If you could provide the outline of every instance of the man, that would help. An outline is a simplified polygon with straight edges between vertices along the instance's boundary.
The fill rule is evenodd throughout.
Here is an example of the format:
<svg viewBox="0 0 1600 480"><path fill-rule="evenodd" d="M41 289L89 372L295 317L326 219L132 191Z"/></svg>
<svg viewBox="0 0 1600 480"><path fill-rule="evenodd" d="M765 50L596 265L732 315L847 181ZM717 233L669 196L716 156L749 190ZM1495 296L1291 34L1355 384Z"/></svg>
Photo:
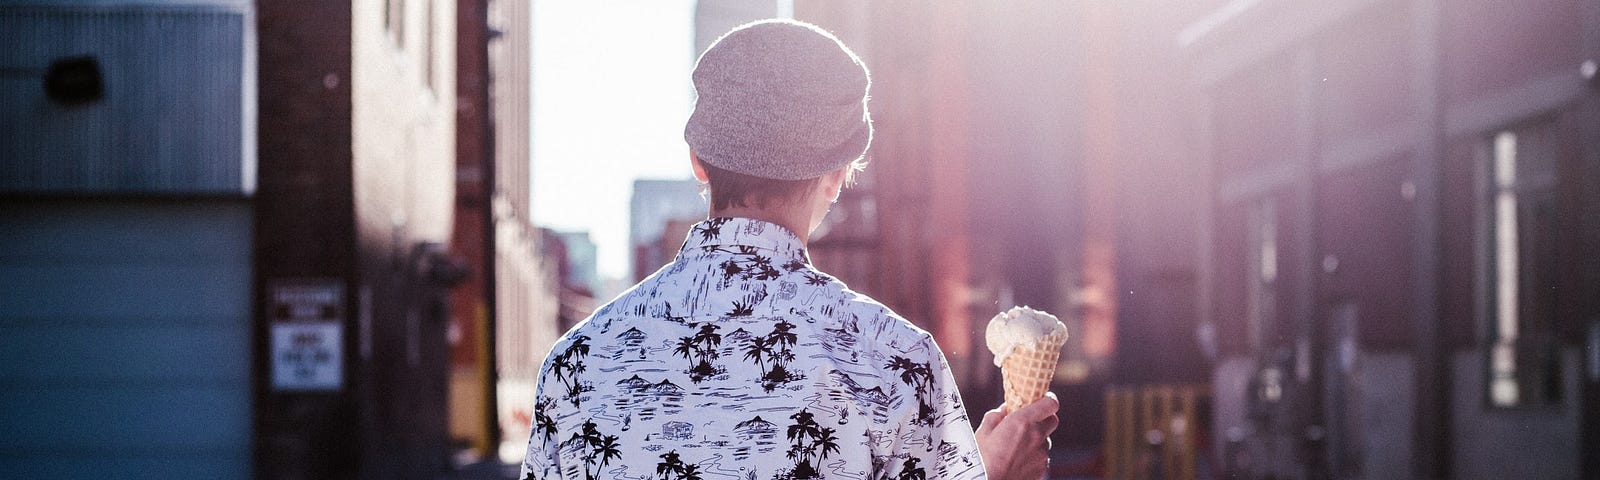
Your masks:
<svg viewBox="0 0 1600 480"><path fill-rule="evenodd" d="M685 131L695 175L710 188L710 218L693 227L674 261L597 311L557 342L541 371L533 429L522 478L538 479L781 480L830 479L898 480L957 479L1036 480L1045 474L1049 433L1057 426L1053 395L1009 414L991 410L974 433L945 359L930 335L876 302L810 266L806 243L860 163L872 135L866 103L870 77L859 59L834 37L809 23L766 21L741 26L722 37L701 56L692 75L698 97Z"/></svg>

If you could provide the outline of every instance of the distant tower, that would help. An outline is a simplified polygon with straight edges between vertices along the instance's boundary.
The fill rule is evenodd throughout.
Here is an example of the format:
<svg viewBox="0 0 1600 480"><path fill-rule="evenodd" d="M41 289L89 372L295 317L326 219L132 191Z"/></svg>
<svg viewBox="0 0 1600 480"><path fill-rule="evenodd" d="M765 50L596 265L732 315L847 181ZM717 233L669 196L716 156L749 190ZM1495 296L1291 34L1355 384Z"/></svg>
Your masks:
<svg viewBox="0 0 1600 480"><path fill-rule="evenodd" d="M756 20L778 17L792 17L792 0L701 0L696 3L694 18L695 26L695 49L692 57L697 58L709 45L723 34L737 26Z"/></svg>

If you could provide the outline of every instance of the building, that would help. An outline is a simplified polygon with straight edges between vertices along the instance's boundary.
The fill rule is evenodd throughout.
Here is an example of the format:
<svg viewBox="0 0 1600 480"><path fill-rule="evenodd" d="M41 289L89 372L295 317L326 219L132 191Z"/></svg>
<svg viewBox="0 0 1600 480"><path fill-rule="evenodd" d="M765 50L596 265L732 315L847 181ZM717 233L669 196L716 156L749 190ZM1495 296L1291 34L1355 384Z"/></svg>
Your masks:
<svg viewBox="0 0 1600 480"><path fill-rule="evenodd" d="M699 54L707 49L710 44L735 27L754 21L777 17L787 17L793 13L785 10L792 10L792 1L783 0L700 0L695 2L694 19L694 49L691 60L698 59Z"/></svg>
<svg viewBox="0 0 1600 480"><path fill-rule="evenodd" d="M556 282L559 286L558 302L561 308L554 323L557 332L565 332L581 321L589 317L597 307L597 295L611 295L611 292L601 292L597 269L597 247L586 232L560 232L546 228L540 228L549 261L557 266Z"/></svg>
<svg viewBox="0 0 1600 480"><path fill-rule="evenodd" d="M526 452L527 440L531 435L533 412L539 369L557 338L563 333L558 324L562 309L559 272L559 262L540 230L511 216L509 202L502 198L495 202L498 219L495 223L495 329L493 336L495 344L497 420L499 424L499 460L509 463L521 462Z"/></svg>
<svg viewBox="0 0 1600 480"><path fill-rule="evenodd" d="M428 478L449 468L448 395L448 288L461 280L466 270L449 254L456 192L456 11L454 2L366 0L349 3L266 3L258 6L260 98L260 184L255 221L258 299L274 299L296 291L333 296L336 316L323 321L333 355L342 360L343 374L336 382L301 385L262 382L256 394L256 474L261 477ZM256 353L259 365L279 368L281 330L308 328L262 313Z"/></svg>
<svg viewBox="0 0 1600 480"><path fill-rule="evenodd" d="M1600 363L1600 306L1592 289L1600 275L1600 190L1600 82L1594 78L1600 51L1600 9L1592 2L1553 0L1532 4L1422 1L1340 1L1309 4L1234 2L1198 14L1173 36L1190 86L1186 100L1189 149L1202 165L1199 298L1202 325L1216 332L1217 358L1212 382L1216 403L1217 454L1228 469L1245 475L1353 478L1596 478L1600 472Z"/></svg>
<svg viewBox="0 0 1600 480"><path fill-rule="evenodd" d="M536 229L545 262L550 265L554 275L551 280L551 292L557 305L557 315L548 321L557 336L564 333L579 322L589 317L597 306L595 292L597 285L596 259L597 247L589 239L587 232L561 232L541 227ZM532 366L542 365L542 356Z"/></svg>
<svg viewBox="0 0 1600 480"><path fill-rule="evenodd" d="M591 238L589 232L583 231L569 231L567 232L552 232L561 242L566 250L564 275L565 283L578 293L592 297L601 293L601 283L598 271L598 247Z"/></svg>
<svg viewBox="0 0 1600 480"><path fill-rule="evenodd" d="M863 202L878 220L855 249L882 276L853 284L936 333L965 392L993 391L973 327L992 303L1026 303L1063 313L1085 337L1057 377L1073 377L1072 357L1085 356L1086 381L1056 388L1064 402L1090 415L1064 411L1058 447L1100 444L1098 391L1108 384L1209 383L1212 408L1208 439L1217 472L1253 477L1494 478L1587 478L1595 476L1598 374L1595 294L1596 211L1596 86L1600 9L1584 1L1552 0L1533 7L1480 3L1373 0L1303 4L1251 1L959 4L799 2L795 16L831 28L866 58L874 73L873 111L879 130Z"/></svg>
<svg viewBox="0 0 1600 480"><path fill-rule="evenodd" d="M253 219L259 210L257 168L257 12L251 1L9 2L0 8L0 150L0 359L0 477L249 478L260 443L254 433L262 366L249 355L259 339L256 250L261 243Z"/></svg>
<svg viewBox="0 0 1600 480"><path fill-rule="evenodd" d="M1118 214L1124 200L1117 187L1120 159L1110 152L1118 139L1098 109L1112 106L1100 89L1107 81L1085 66L1110 60L1098 57L1089 33L1104 16L1073 2L944 3L796 1L794 16L831 30L863 57L873 74L871 105L876 131L863 180L840 199L828 230L811 250L815 263L932 332L946 353L973 419L1001 401L1000 377L980 333L986 320L1011 305L1028 305L1059 314L1072 332L1055 390L1065 405L1055 443L1067 452L1097 449L1102 438L1104 386L1116 382L1123 350L1119 260L1125 257ZM1191 349L1168 352L1182 361L1199 355ZM1204 369L1194 368L1189 376L1203 380ZM1132 342L1135 354L1151 353ZM1182 381L1180 369L1169 376Z"/></svg>
<svg viewBox="0 0 1600 480"><path fill-rule="evenodd" d="M559 333L556 312L558 281L551 251L530 222L530 91L531 11L527 1L478 0L458 3L457 137L456 211L452 253L465 260L472 273L452 294L451 329L451 435L456 441L468 444L477 458L521 458L501 451L522 451L529 427L519 414L531 408L533 397L520 394L531 377L527 366L539 364ZM501 381L509 382L502 392Z"/></svg>
<svg viewBox="0 0 1600 480"><path fill-rule="evenodd" d="M706 199L700 195L699 184L694 179L680 180L653 180L641 179L635 180L630 206L630 250L633 256L632 269L635 283L670 262L674 258L687 230L671 231L669 226L673 220L695 222L705 218L709 208Z"/></svg>
<svg viewBox="0 0 1600 480"><path fill-rule="evenodd" d="M519 449L527 432L495 435L517 425L514 408L532 404L493 378L529 379L556 335L556 270L541 258L541 240L527 220L527 5L522 2L445 2L434 0L369 0L341 3L128 0L84 3L37 1L0 7L0 57L4 93L0 122L10 134L0 140L0 284L0 322L13 369L0 370L0 417L18 433L0 441L0 477L111 476L141 478L436 478L449 469L455 430L483 455L505 436ZM472 273L479 274L465 291L467 309L449 291Z"/></svg>

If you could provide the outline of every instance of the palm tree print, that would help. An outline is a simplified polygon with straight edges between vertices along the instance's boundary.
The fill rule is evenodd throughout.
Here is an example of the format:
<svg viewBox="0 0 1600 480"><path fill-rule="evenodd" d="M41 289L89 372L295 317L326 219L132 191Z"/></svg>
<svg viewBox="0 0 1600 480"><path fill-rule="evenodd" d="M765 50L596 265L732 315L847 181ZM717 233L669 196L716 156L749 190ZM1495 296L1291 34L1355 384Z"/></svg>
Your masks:
<svg viewBox="0 0 1600 480"><path fill-rule="evenodd" d="M759 250L745 246L739 246L740 248L733 252L730 258L722 262L718 266L723 278L720 284L721 288L726 288L732 284L736 278L741 281L767 281L774 280L780 277L783 272L773 266L771 258L761 254Z"/></svg>
<svg viewBox="0 0 1600 480"><path fill-rule="evenodd" d="M684 465L676 451L673 450L659 456L664 460L658 464L656 470L657 475L660 475L662 480L671 480L673 476L682 474Z"/></svg>
<svg viewBox="0 0 1600 480"><path fill-rule="evenodd" d="M675 450L673 450L659 456L664 460L656 465L656 474L660 476L661 480L702 480L699 470L699 466L694 464L685 464Z"/></svg>
<svg viewBox="0 0 1600 480"><path fill-rule="evenodd" d="M757 254L751 255L751 262L754 267L751 271L753 280L765 281L779 278L780 272L772 266L771 258Z"/></svg>
<svg viewBox="0 0 1600 480"><path fill-rule="evenodd" d="M585 422L580 432L575 432L572 437L565 443L574 446L581 452L584 463L584 471L586 480L595 480L601 468L609 464L614 459L621 459L621 447L618 436L606 435L599 431L598 425L591 420Z"/></svg>
<svg viewBox="0 0 1600 480"><path fill-rule="evenodd" d="M583 360L589 353L590 348L588 344L589 337L580 335L573 338L572 342L564 352L553 359L551 373L566 387L567 391L565 398L575 406L579 406L581 394L593 390L593 386L588 382L580 381L580 375L587 370Z"/></svg>
<svg viewBox="0 0 1600 480"><path fill-rule="evenodd" d="M924 469L918 466L919 459L915 457L908 457L904 463L901 471L896 480L926 480L926 473Z"/></svg>
<svg viewBox="0 0 1600 480"><path fill-rule="evenodd" d="M752 336L745 350L745 354L744 358L748 360L754 360L762 371L766 373L765 359L770 358L775 353L771 346L764 337L756 337Z"/></svg>
<svg viewBox="0 0 1600 480"><path fill-rule="evenodd" d="M550 413L555 407L555 399L541 396L536 402L535 412L534 432L542 436L544 441L549 442L557 431L557 425Z"/></svg>
<svg viewBox="0 0 1600 480"><path fill-rule="evenodd" d="M606 435L599 444L594 447L595 451L591 453L591 457L599 456L598 466L602 468L610 463L611 459L620 458L621 454L619 440L618 436L610 435Z"/></svg>
<svg viewBox="0 0 1600 480"><path fill-rule="evenodd" d="M699 224L694 228L695 232L699 234L704 241L712 240L721 235L721 227L731 219L723 217L718 218L713 218Z"/></svg>
<svg viewBox="0 0 1600 480"><path fill-rule="evenodd" d="M799 336L791 331L796 326L785 319L780 319L778 323L774 325L774 330L768 336L769 341L774 343L784 352L788 352L790 347L795 346Z"/></svg>
<svg viewBox="0 0 1600 480"><path fill-rule="evenodd" d="M724 368L712 363L720 357L718 350L720 346L722 337L717 331L721 328L714 324L707 323L699 326L699 330L692 336L680 338L673 352L690 360L691 365L687 372L693 382L698 383L706 379L724 372Z"/></svg>
<svg viewBox="0 0 1600 480"><path fill-rule="evenodd" d="M805 409L788 417L795 421L787 428L786 437L793 443L787 453L789 459L796 461L795 467L787 472L779 475L781 480L806 480L822 477L817 468L831 453L837 453L841 450L834 429L819 425L815 420L815 416Z"/></svg>
<svg viewBox="0 0 1600 480"><path fill-rule="evenodd" d="M748 317L754 314L753 302L748 303L736 301L733 304L733 309L726 315L729 317Z"/></svg>
<svg viewBox="0 0 1600 480"><path fill-rule="evenodd" d="M701 325L699 329L693 337L693 341L703 349L698 353L703 359L707 360L714 359L718 357L717 349L720 345L722 336L716 332L721 328L718 325L712 324Z"/></svg>
<svg viewBox="0 0 1600 480"><path fill-rule="evenodd" d="M780 319L772 332L763 337L753 337L751 346L747 347L746 359L754 358L763 372L760 381L765 391L770 393L779 386L806 378L803 374L790 372L787 367L795 358L792 348L798 342L798 335L791 330L796 326L786 320ZM762 353L771 363L770 370L762 360Z"/></svg>
<svg viewBox="0 0 1600 480"><path fill-rule="evenodd" d="M694 360L697 349L696 343L692 337L681 337L674 350L674 353L689 360L691 370L694 366Z"/></svg>
<svg viewBox="0 0 1600 480"><path fill-rule="evenodd" d="M900 377L903 382L913 387L919 406L919 411L914 423L925 425L932 425L934 420L934 410L929 397L933 396L929 390L933 382L933 376L928 364L915 362L905 357L894 355L891 360L884 368L901 372Z"/></svg>

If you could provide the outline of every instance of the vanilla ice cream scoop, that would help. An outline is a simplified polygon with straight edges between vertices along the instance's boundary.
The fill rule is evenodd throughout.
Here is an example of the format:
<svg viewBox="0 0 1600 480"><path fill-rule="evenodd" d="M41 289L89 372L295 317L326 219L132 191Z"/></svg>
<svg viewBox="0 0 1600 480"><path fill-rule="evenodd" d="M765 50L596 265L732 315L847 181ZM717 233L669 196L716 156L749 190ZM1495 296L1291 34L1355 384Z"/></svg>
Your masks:
<svg viewBox="0 0 1600 480"><path fill-rule="evenodd" d="M1066 326L1053 315L1024 306L1012 308L995 316L986 327L986 344L995 357L994 363L1001 367L1006 359L1021 346L1031 346L1053 334L1059 334L1059 338L1065 340L1067 333Z"/></svg>
<svg viewBox="0 0 1600 480"><path fill-rule="evenodd" d="M1061 349L1067 338L1067 328L1051 314L1026 307L1015 307L994 317L986 328L986 344L995 356L995 364L1001 367L1005 401L1004 410L1009 413L1037 401L1049 392Z"/></svg>

